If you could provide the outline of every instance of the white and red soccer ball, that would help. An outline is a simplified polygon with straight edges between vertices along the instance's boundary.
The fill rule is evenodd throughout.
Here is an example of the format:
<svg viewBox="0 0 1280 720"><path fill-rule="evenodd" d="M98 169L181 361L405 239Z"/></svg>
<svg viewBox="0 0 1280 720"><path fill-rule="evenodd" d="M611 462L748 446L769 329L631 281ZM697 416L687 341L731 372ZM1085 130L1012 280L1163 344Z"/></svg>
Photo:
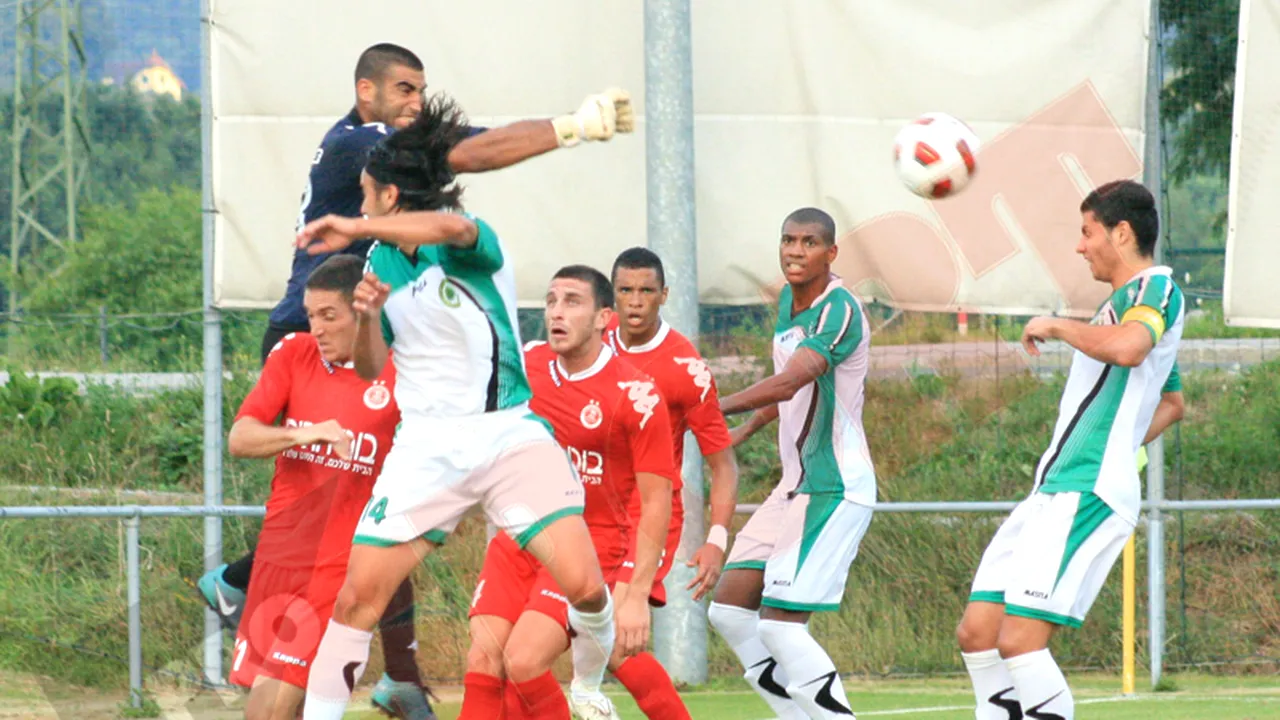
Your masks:
<svg viewBox="0 0 1280 720"><path fill-rule="evenodd" d="M953 116L937 112L925 114L903 127L894 138L894 158L895 168L904 185L913 193L929 199L940 199L957 193L965 188L977 170L976 156L980 148L980 140L968 125Z"/></svg>

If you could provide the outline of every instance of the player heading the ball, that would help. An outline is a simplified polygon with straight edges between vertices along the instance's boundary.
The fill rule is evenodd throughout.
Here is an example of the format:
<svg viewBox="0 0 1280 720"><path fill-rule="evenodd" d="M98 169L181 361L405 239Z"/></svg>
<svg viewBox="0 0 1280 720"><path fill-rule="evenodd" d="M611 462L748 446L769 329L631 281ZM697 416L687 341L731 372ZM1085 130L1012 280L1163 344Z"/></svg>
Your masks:
<svg viewBox="0 0 1280 720"><path fill-rule="evenodd" d="M1007 720L1011 718L1074 718L1074 701L1064 676L1047 647L1060 627L1080 627L1135 526L1140 506L1140 485L1134 458L1139 449L1181 418L1183 406L1175 360L1184 324L1183 295L1167 267L1153 265L1159 220L1153 195L1136 181L1120 180L1097 187L1081 203L1081 236L1076 248L1095 277L1113 290L1090 323L1047 317L1033 318L1024 329L1022 344L1031 355L1039 355L1038 343L1059 339L1075 349L1052 439L1037 468L1032 491L1000 526L981 558L957 636L974 688L977 720Z"/></svg>
<svg viewBox="0 0 1280 720"><path fill-rule="evenodd" d="M614 642L613 607L582 513L583 488L543 421L532 413L516 317L515 276L496 232L484 220L461 212L461 192L444 159L468 129L464 115L450 99L439 95L427 101L415 123L376 144L362 175L364 219L328 215L304 226L297 244L315 253L339 251L359 238L378 238L369 252L367 272L356 292L357 329L354 362L361 377L376 377L392 354L398 375L395 393L403 421L355 536L348 572L309 679L304 714L305 720L339 720L367 660L372 630L395 589L424 556L445 540L465 514L478 505L492 522L545 564L571 603L570 620L577 634L574 658L586 692L597 693ZM630 131L630 121L609 104L600 106L608 130ZM501 685L484 690L501 694Z"/></svg>

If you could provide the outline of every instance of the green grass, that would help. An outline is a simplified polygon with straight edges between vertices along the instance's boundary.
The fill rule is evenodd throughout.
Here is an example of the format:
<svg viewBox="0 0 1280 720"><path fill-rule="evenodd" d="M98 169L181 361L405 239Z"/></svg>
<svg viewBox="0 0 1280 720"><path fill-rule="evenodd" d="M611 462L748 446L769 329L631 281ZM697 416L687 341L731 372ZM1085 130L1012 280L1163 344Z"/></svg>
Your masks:
<svg viewBox="0 0 1280 720"><path fill-rule="evenodd" d="M1077 717L1092 720L1280 720L1280 686L1275 675L1222 677L1199 674L1174 675L1178 692L1152 693L1142 685L1134 696L1122 697L1118 677L1093 673L1069 673L1069 679L1077 704ZM885 717L930 720L973 720L973 697L966 677L871 681L845 677L844 684L853 710L861 718ZM61 716L87 719L119 716L123 693L105 693L63 685L54 686L31 676L0 675L0 717L23 717L51 707ZM772 717L766 705L739 681L716 681L711 688L682 692L683 699L694 720L763 720ZM227 720L242 716L243 694L235 692L220 695L159 687L150 689L160 709L167 713L182 710L201 720ZM357 692L346 717L355 720L380 720L383 716L369 709L366 689ZM437 706L440 720L455 720L459 710L460 688L440 688L445 701ZM639 720L643 717L627 694L608 689L624 720Z"/></svg>
<svg viewBox="0 0 1280 720"><path fill-rule="evenodd" d="M1027 376L968 379L942 374L928 381L877 381L868 384L866 422L883 500L1017 499L1024 496L1054 420L1061 379L1043 383ZM127 682L122 524L113 520L0 520L0 668L48 676L73 684L119 689ZM876 675L958 672L953 630L963 608L971 575L999 517L970 515L948 518L883 513L876 518L853 567L841 611L817 616L812 628L843 670ZM89 498L0 489L0 505L118 503L111 489L183 492L200 501L200 391L192 390L135 400L98 387L79 403L57 405L47 424L19 421L0 422L0 481L10 484L109 490ZM1245 658L1280 658L1280 596L1258 590L1280 586L1280 512L1174 514L1167 529L1168 663L1235 662ZM1189 416L1169 443L1167 489L1172 497L1270 497L1280 485L1280 362L1236 374L1194 374L1187 377ZM202 609L191 588L201 571L201 521L197 519L146 520L142 526L144 660L149 666L189 675L199 671ZM418 658L428 678L458 679L467 647L466 611L483 554L484 528L470 521L418 570L418 635L426 649ZM1115 668L1120 654L1120 582L1115 571L1082 629L1055 639L1055 653L1071 667ZM739 450L741 501L758 502L770 491L779 471L774 441L762 432ZM225 502L261 503L270 477L270 462L227 461ZM224 520L225 560L233 559L254 541L257 520ZM713 632L708 650L712 678L735 678L740 672L731 653ZM249 386L241 375L227 386L225 423ZM1145 593L1138 591L1139 662L1145 662ZM1145 530L1139 529L1138 583L1145 583ZM726 376L720 386L728 393L742 380ZM369 672L380 672L381 654L375 649Z"/></svg>
<svg viewBox="0 0 1280 720"><path fill-rule="evenodd" d="M1078 702L1077 717L1101 720L1147 720L1154 718L1173 720L1260 720L1280 717L1280 691L1275 678L1220 678L1201 676L1178 676L1177 681L1182 690L1172 693L1140 692L1128 698L1120 695L1118 678L1088 675L1083 677L1072 677L1073 694ZM930 720L973 720L973 696L965 678L941 678L928 680L892 680L871 682L848 678L844 684L853 709L858 717L926 718ZM773 717L766 704L743 686L739 689L686 692L682 697L694 720L758 720ZM611 693L624 720L637 720L644 717L626 694ZM457 703L448 703L439 708L440 720L453 720L458 710ZM376 714L353 710L348 716L373 720Z"/></svg>

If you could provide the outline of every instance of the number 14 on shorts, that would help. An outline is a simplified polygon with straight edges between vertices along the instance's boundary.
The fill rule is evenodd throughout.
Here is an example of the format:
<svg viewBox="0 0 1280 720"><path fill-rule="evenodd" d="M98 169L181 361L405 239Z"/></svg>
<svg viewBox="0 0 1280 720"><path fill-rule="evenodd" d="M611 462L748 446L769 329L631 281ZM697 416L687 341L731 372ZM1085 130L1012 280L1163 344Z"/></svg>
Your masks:
<svg viewBox="0 0 1280 720"><path fill-rule="evenodd" d="M385 518L388 500L385 496L381 498L371 498L364 514L364 518L372 519L376 525L381 523Z"/></svg>

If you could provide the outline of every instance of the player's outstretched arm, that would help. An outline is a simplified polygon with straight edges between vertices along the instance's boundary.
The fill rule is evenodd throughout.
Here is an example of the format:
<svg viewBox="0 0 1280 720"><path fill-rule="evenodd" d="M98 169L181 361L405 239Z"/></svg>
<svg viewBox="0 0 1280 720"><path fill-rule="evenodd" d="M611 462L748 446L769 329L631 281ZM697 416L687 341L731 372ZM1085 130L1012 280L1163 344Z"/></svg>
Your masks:
<svg viewBox="0 0 1280 720"><path fill-rule="evenodd" d="M486 172L506 168L558 148L560 143L550 120L523 120L479 133L463 141L453 148L448 158L451 169L457 174Z"/></svg>
<svg viewBox="0 0 1280 720"><path fill-rule="evenodd" d="M1143 441L1144 445L1150 443L1160 436L1164 431L1183 418L1185 413L1185 406L1182 391L1163 392L1161 399L1156 409L1150 426Z"/></svg>
<svg viewBox="0 0 1280 720"><path fill-rule="evenodd" d="M377 238L397 246L403 250L412 253L421 245L450 245L461 248L474 247L479 231L475 222L461 214L447 212L413 211L363 219L364 236Z"/></svg>
<svg viewBox="0 0 1280 720"><path fill-rule="evenodd" d="M477 225L466 216L449 212L413 211L375 217L350 218L334 215L328 215L308 223L297 235L297 246L312 255L332 253L345 249L358 239L375 238L397 246L411 255L419 246L445 244L465 248L474 246L478 235Z"/></svg>
<svg viewBox="0 0 1280 720"><path fill-rule="evenodd" d="M750 411L790 400L801 389L814 381L828 369L828 360L811 348L801 347L794 354L782 371L720 401L723 413L727 416Z"/></svg>
<svg viewBox="0 0 1280 720"><path fill-rule="evenodd" d="M776 404L757 410L743 423L730 429L730 434L732 441L733 447L737 447L757 432L770 424L778 418L778 408Z"/></svg>
<svg viewBox="0 0 1280 720"><path fill-rule="evenodd" d="M243 416L234 423L228 437L228 450L232 456L246 458L269 458L294 446L325 443L332 446L334 453L344 460L350 457L351 438L343 427L334 419L302 427L283 427L266 424L253 417Z"/></svg>
<svg viewBox="0 0 1280 720"><path fill-rule="evenodd" d="M616 133L628 133L634 130L634 116L628 92L617 89L611 89L587 97L576 112L548 120L524 120L477 134L461 142L449 154L449 165L457 173L478 173L505 168L561 147L572 147L584 141L608 141Z"/></svg>
<svg viewBox="0 0 1280 720"><path fill-rule="evenodd" d="M1078 321L1059 318L1038 317L1031 320L1024 329L1022 343L1029 355L1039 356L1038 343L1053 339L1061 340L1093 359L1106 364L1124 367L1134 367L1141 364L1154 346L1156 333L1145 321L1132 320L1116 325L1093 325Z"/></svg>

